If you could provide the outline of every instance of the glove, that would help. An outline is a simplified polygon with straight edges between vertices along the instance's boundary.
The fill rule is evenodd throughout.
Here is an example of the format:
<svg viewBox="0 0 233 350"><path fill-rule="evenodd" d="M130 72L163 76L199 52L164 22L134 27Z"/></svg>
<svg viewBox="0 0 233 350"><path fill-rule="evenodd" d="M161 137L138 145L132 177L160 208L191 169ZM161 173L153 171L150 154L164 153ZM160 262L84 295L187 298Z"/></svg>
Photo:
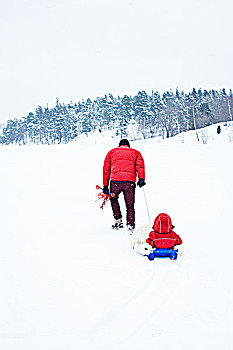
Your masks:
<svg viewBox="0 0 233 350"><path fill-rule="evenodd" d="M109 194L109 190L108 186L103 186L103 193L105 194Z"/></svg>
<svg viewBox="0 0 233 350"><path fill-rule="evenodd" d="M146 244L147 242L150 246L151 245L152 248L156 248L155 245L154 241L152 239L148 238L146 240Z"/></svg>
<svg viewBox="0 0 233 350"><path fill-rule="evenodd" d="M145 180L143 179L139 179L137 183L137 184L140 188L144 186L145 184L146 186Z"/></svg>

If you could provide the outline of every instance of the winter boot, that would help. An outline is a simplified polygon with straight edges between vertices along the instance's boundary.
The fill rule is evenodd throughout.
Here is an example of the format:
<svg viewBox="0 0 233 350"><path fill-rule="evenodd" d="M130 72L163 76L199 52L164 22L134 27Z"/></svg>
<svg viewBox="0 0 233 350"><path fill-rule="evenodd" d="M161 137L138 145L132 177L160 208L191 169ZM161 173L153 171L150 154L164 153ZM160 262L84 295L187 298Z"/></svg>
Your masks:
<svg viewBox="0 0 233 350"><path fill-rule="evenodd" d="M116 229L116 230L124 228L123 227L123 225L122 218L121 218L117 220L115 220L115 224L113 226L112 224L112 229Z"/></svg>
<svg viewBox="0 0 233 350"><path fill-rule="evenodd" d="M134 226L129 224L127 226L128 234L131 235L134 233Z"/></svg>

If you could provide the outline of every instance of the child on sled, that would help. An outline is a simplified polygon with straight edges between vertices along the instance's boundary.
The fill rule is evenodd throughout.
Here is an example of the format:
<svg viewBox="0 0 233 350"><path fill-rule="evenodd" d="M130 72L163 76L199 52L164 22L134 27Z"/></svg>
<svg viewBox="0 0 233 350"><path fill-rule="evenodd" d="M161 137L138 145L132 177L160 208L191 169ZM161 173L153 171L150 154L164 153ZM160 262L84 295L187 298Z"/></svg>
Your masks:
<svg viewBox="0 0 233 350"><path fill-rule="evenodd" d="M143 255L149 255L155 248L159 248L163 249L167 248L172 249L176 249L176 245L177 246L182 244L182 240L173 230L174 226L172 225L172 221L169 215L161 213L155 218L153 226L153 230L148 234L149 229L149 225L145 225L138 228L132 236L131 235L130 242L131 247L137 252Z"/></svg>

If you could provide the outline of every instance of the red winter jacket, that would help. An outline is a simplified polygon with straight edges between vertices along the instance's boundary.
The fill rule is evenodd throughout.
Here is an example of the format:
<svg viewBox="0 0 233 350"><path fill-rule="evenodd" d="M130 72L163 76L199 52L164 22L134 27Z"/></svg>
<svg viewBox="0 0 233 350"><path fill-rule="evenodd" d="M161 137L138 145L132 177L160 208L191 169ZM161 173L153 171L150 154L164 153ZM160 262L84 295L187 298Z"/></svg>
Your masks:
<svg viewBox="0 0 233 350"><path fill-rule="evenodd" d="M105 159L103 169L103 185L107 186L110 178L113 181L129 181L136 182L136 178L138 173L138 178L145 179L145 170L144 161L142 156L140 152L125 145L120 146L109 151Z"/></svg>
<svg viewBox="0 0 233 350"><path fill-rule="evenodd" d="M148 243L154 248L172 248L176 245L178 245L182 244L182 239L171 229L173 228L171 218L166 214L164 213L160 213L155 219L153 227L154 231L149 232L149 238L145 241Z"/></svg>

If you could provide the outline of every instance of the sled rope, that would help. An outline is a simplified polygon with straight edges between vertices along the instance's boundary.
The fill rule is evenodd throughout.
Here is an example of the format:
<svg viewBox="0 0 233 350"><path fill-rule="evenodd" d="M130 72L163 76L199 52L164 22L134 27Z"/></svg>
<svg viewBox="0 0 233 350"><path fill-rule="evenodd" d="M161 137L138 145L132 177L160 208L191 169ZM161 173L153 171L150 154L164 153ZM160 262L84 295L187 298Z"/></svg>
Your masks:
<svg viewBox="0 0 233 350"><path fill-rule="evenodd" d="M148 206L145 192L144 187L143 188L143 192L146 206L148 216L149 220L149 223L151 223L151 220Z"/></svg>

